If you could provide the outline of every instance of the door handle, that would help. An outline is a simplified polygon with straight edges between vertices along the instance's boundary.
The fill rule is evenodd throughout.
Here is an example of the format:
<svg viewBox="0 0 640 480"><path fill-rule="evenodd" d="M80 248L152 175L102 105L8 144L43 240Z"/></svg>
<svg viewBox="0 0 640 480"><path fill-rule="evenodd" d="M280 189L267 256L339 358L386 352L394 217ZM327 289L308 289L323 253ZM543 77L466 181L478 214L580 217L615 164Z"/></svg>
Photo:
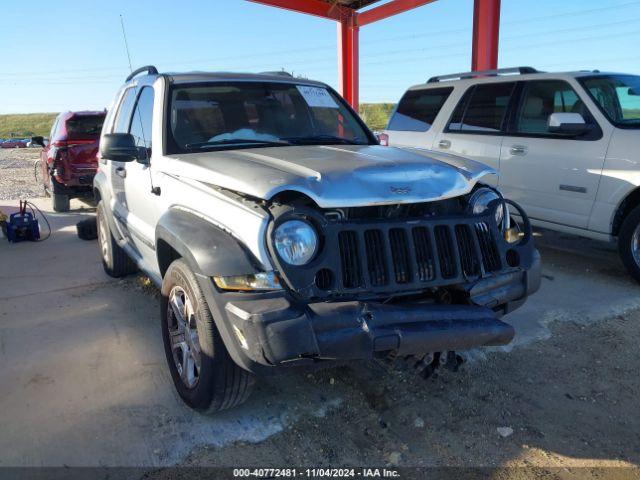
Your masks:
<svg viewBox="0 0 640 480"><path fill-rule="evenodd" d="M451 141L444 139L442 140L440 140L438 144L439 148L444 149L449 149L451 146Z"/></svg>
<svg viewBox="0 0 640 480"><path fill-rule="evenodd" d="M526 146L520 145L512 145L510 149L510 153L513 155L526 155L527 151L528 150Z"/></svg>
<svg viewBox="0 0 640 480"><path fill-rule="evenodd" d="M121 167L119 167L115 169L115 173L122 178L125 178L126 176L126 172L125 168Z"/></svg>

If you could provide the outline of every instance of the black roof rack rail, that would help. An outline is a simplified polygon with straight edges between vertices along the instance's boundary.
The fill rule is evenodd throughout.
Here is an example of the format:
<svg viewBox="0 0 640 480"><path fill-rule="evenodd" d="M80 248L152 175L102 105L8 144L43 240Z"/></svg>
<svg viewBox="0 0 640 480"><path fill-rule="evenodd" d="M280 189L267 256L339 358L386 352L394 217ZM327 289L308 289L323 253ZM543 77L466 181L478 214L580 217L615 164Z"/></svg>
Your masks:
<svg viewBox="0 0 640 480"><path fill-rule="evenodd" d="M282 70L280 71L269 71L261 72L260 74L264 75L283 76L293 78L293 75L286 71Z"/></svg>
<svg viewBox="0 0 640 480"><path fill-rule="evenodd" d="M127 82L131 80L136 76L141 73L146 73L152 75L158 74L158 71L156 67L151 65L147 65L139 68L130 73L131 74L127 77L125 81Z"/></svg>
<svg viewBox="0 0 640 480"><path fill-rule="evenodd" d="M430 77L427 83L435 83L443 80L462 79L467 79L482 76L497 76L503 74L525 74L542 73L533 67L525 66L519 66L521 67L504 68L491 70L475 71L465 72L445 75Z"/></svg>

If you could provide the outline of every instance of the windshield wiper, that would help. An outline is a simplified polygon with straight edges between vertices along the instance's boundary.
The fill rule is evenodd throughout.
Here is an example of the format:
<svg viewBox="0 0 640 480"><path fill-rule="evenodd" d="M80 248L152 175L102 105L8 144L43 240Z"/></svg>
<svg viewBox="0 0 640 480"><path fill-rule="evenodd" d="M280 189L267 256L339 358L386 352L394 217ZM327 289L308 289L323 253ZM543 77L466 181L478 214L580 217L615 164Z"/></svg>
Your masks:
<svg viewBox="0 0 640 480"><path fill-rule="evenodd" d="M206 147L211 146L215 146L251 144L256 144L272 146L283 145L291 145L290 141L282 140L268 140L246 139L226 139L222 140L201 142L190 143L185 145L185 148L190 149L194 149Z"/></svg>
<svg viewBox="0 0 640 480"><path fill-rule="evenodd" d="M331 135L313 135L315 136L301 137L288 137L284 139L292 143L299 144L303 144L307 143L312 144L339 144L360 145L364 144L359 140L359 137L352 139Z"/></svg>

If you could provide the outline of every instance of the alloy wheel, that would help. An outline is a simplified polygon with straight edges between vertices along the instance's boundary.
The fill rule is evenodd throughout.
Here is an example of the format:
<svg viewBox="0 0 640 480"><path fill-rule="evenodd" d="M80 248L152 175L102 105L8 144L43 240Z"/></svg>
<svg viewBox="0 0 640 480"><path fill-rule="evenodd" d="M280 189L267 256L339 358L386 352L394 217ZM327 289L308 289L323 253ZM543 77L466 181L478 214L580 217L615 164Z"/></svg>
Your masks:
<svg viewBox="0 0 640 480"><path fill-rule="evenodd" d="M98 228L100 247L102 257L105 262L108 262L109 256L108 234L104 224L105 220L101 215L97 225Z"/></svg>
<svg viewBox="0 0 640 480"><path fill-rule="evenodd" d="M640 267L640 222L636 227L633 233L631 240L631 249L634 261L635 261L636 265Z"/></svg>
<svg viewBox="0 0 640 480"><path fill-rule="evenodd" d="M167 323L172 355L175 366L182 381L187 388L191 389L198 385L201 366L201 352L195 314L191 301L184 289L179 286L174 286L170 292L167 310Z"/></svg>

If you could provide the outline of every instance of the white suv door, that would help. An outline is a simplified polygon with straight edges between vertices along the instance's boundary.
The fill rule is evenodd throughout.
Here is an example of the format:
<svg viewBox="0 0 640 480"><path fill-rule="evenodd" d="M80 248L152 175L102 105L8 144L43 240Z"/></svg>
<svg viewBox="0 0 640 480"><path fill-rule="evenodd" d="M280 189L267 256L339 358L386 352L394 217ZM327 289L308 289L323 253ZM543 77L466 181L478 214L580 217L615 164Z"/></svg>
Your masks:
<svg viewBox="0 0 640 480"><path fill-rule="evenodd" d="M522 90L503 142L500 157L500 187L504 195L522 205L532 219L587 229L590 214L596 197L601 173L611 132L609 125L598 125L576 90L565 80L527 80L518 87ZM575 136L548 132L549 115L558 112L580 113L589 127L588 132Z"/></svg>
<svg viewBox="0 0 640 480"><path fill-rule="evenodd" d="M516 82L500 82L488 84L479 84L471 87L467 90L458 103L449 122L434 139L433 150L448 152L469 158L486 164L500 171L500 153L503 140L503 130L506 124L508 108L512 100L515 90ZM487 183L497 185L498 179L494 176L490 176L482 180Z"/></svg>

